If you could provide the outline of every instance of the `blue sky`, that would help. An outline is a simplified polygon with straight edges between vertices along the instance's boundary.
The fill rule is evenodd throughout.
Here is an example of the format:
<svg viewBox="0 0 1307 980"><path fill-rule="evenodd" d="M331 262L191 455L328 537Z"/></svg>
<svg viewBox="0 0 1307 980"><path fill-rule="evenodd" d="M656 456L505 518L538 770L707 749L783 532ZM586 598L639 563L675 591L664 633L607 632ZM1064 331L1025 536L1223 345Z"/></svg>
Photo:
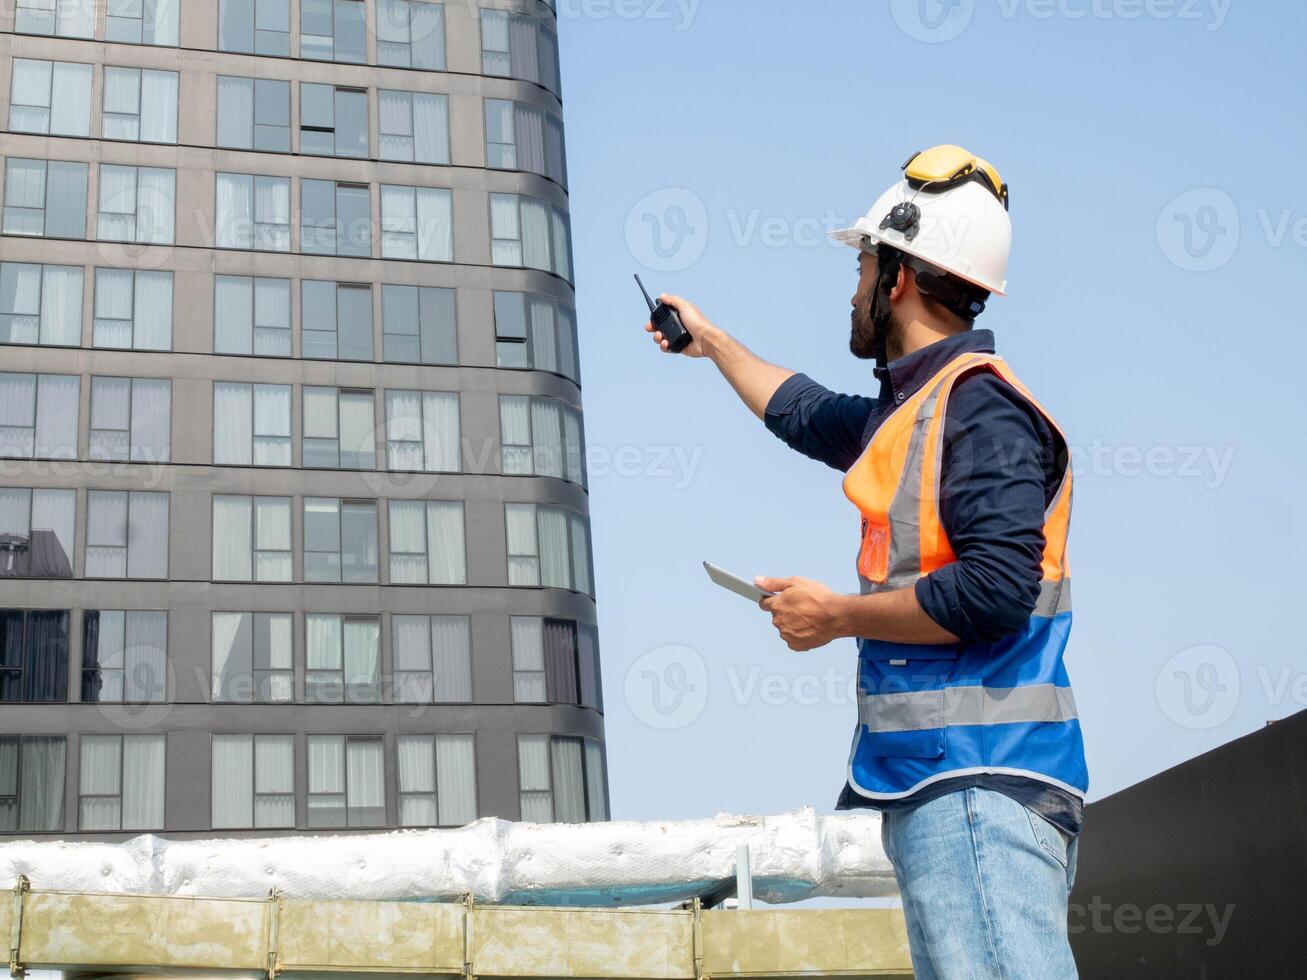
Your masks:
<svg viewBox="0 0 1307 980"><path fill-rule="evenodd" d="M630 275L691 298L758 353L843 391L873 391L870 366L847 355L848 298L855 284L855 252L824 243L824 228L847 225L870 206L912 150L955 141L994 161L1011 187L1015 239L1008 298L994 300L981 322L996 331L1000 350L1061 422L1078 454L1071 552L1077 616L1068 659L1087 738L1093 800L1307 706L1307 654L1299 625L1304 423L1302 272L1307 255L1307 129L1301 122L1307 7L1284 0L829 0L817 4L753 0L559 0L567 130L613 815L637 820L834 806L854 721L852 640L803 656L787 651L762 613L706 581L705 558L744 574L806 575L852 592L857 518L836 473L790 452L749 416L708 362L658 356L641 331L644 310Z"/></svg>

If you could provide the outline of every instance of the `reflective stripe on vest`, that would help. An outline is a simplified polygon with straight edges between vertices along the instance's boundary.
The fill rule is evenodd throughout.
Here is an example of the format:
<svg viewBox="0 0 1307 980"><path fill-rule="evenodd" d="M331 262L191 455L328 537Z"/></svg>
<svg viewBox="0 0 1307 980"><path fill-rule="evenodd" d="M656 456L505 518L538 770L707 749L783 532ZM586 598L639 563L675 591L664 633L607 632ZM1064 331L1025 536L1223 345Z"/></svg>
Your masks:
<svg viewBox="0 0 1307 980"><path fill-rule="evenodd" d="M1071 594L1066 549L1072 493L1069 467L1045 514L1041 586L1033 614L1023 630L994 644L917 646L860 639L859 722L850 758L849 777L853 789L870 798L903 798L920 786L954 775L989 772L1027 775L1082 794L1088 787L1078 717L1062 658L1071 619ZM971 373L987 370L1011 386L1060 433L1054 421L997 355L972 352L955 358L886 418L844 480L844 490L863 518L857 568L864 593L905 588L956 559L939 516L939 489L948 398L959 379ZM992 451L1020 451L1022 447L994 447Z"/></svg>

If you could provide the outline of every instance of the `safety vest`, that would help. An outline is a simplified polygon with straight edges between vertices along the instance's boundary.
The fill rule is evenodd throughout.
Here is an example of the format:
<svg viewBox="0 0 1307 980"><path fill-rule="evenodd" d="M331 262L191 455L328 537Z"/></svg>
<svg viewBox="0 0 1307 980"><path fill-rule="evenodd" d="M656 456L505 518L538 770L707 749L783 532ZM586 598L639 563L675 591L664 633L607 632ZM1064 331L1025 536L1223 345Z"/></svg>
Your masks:
<svg viewBox="0 0 1307 980"><path fill-rule="evenodd" d="M1083 797L1088 785L1080 725L1063 658L1072 618L1066 547L1072 496L1070 467L1065 465L1060 485L1045 515L1041 590L1035 610L1021 631L993 643L918 645L859 639L859 718L850 755L848 779L853 790L872 800L901 799L941 779L984 773L1029 776ZM940 517L939 491L946 411L952 387L966 374L990 370L1018 391L1056 429L1056 424L999 356L970 352L955 358L886 418L844 480L844 491L862 517L858 570L863 594L910 587L920 578L956 560Z"/></svg>

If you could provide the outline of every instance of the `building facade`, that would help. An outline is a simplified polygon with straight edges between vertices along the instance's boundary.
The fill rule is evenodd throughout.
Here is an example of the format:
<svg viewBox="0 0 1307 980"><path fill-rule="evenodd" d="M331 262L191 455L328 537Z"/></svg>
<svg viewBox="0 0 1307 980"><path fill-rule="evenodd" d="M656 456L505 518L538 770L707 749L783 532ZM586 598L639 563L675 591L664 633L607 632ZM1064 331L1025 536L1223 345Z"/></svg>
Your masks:
<svg viewBox="0 0 1307 980"><path fill-rule="evenodd" d="M149 831L191 836L460 825L481 816L565 822L608 818L555 14L546 4L345 0L20 0L0 11L0 92L5 93L0 251L0 835L114 838Z"/></svg>

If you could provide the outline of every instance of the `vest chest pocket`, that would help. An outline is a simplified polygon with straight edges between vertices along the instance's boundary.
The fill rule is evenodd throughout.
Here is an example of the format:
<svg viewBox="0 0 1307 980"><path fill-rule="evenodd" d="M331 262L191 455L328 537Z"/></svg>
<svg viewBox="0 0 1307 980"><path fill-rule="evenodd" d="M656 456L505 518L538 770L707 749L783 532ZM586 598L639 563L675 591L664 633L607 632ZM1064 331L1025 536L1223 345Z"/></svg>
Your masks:
<svg viewBox="0 0 1307 980"><path fill-rule="evenodd" d="M892 651L877 650L878 657L861 657L859 692L860 751L876 757L899 758L941 759L946 754L946 688L956 665L957 648L930 648L926 658L895 658Z"/></svg>
<svg viewBox="0 0 1307 980"><path fill-rule="evenodd" d="M890 541L890 530L889 525L871 521L865 518L862 522L862 537L857 564L859 575L870 582L883 583L888 580Z"/></svg>

